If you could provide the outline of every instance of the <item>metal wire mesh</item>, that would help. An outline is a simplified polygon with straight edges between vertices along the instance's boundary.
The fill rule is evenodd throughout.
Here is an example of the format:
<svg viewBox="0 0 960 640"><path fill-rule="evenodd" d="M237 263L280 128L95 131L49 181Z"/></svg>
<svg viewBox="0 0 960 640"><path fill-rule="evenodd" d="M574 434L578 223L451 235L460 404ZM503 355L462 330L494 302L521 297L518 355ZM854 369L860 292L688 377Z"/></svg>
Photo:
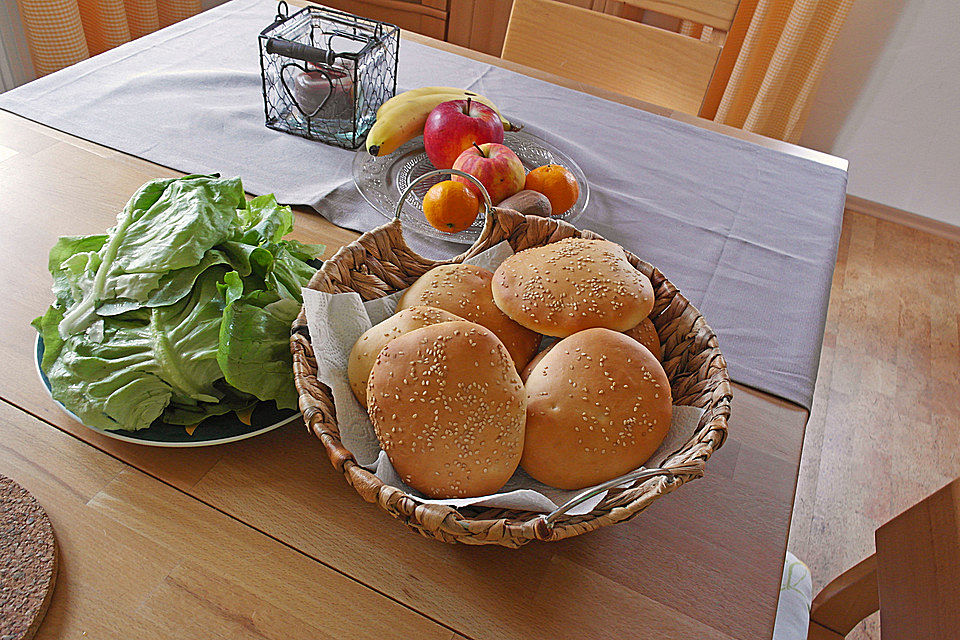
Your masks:
<svg viewBox="0 0 960 640"><path fill-rule="evenodd" d="M261 69L266 127L349 149L359 148L373 123L380 105L395 94L400 30L394 25L330 9L312 6L288 16L285 2L280 2L275 22L261 32L259 39Z"/></svg>

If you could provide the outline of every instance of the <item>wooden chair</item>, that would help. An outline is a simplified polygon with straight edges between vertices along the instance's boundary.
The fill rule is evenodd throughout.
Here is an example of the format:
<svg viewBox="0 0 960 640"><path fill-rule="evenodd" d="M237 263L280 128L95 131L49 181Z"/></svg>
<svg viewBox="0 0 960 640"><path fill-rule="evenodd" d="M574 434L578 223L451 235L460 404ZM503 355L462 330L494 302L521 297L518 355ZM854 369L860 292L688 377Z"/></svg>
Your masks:
<svg viewBox="0 0 960 640"><path fill-rule="evenodd" d="M875 533L876 553L827 584L813 600L808 640L838 640L844 637L863 619L879 609L882 640L946 640L960 637L960 478L879 528Z"/></svg>
<svg viewBox="0 0 960 640"><path fill-rule="evenodd" d="M514 0L502 51L503 58L562 76L694 115L698 113L722 48L711 39L698 39L624 18L553 0ZM719 30L729 30L736 13L738 0L626 0L616 5L651 10L685 20L692 20Z"/></svg>

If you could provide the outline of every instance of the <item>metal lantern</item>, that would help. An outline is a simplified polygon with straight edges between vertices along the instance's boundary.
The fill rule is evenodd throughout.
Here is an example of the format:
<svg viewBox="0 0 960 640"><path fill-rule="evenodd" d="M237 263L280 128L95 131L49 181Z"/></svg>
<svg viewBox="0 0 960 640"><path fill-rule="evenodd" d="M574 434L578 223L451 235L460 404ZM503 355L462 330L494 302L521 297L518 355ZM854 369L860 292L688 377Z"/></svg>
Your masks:
<svg viewBox="0 0 960 640"><path fill-rule="evenodd" d="M276 20L259 35L259 44L266 127L350 149L359 148L376 117L376 110L396 92L399 29L394 25L327 8L310 6L290 16L286 2L279 2Z"/></svg>

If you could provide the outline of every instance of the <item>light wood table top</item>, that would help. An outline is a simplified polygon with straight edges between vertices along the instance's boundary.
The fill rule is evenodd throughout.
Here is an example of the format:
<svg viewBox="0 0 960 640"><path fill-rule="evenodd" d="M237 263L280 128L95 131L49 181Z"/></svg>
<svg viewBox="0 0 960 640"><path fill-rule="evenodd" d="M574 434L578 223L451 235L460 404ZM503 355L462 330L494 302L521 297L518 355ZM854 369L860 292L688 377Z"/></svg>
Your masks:
<svg viewBox="0 0 960 640"><path fill-rule="evenodd" d="M0 470L34 493L48 511L62 545L61 578L40 637L139 637L292 637L517 638L521 637L762 638L771 636L807 413L801 407L737 385L727 443L708 463L706 476L657 502L634 520L558 543L529 545L519 550L448 545L421 538L360 497L328 463L321 444L298 421L253 440L200 449L160 449L115 441L75 423L51 400L35 374L32 321L52 300L46 254L59 236L103 232L134 191L146 180L180 173L72 137L0 111L0 289L6 296L0 308L0 398ZM337 227L307 210L297 211L295 238L327 244L326 258L358 234Z"/></svg>

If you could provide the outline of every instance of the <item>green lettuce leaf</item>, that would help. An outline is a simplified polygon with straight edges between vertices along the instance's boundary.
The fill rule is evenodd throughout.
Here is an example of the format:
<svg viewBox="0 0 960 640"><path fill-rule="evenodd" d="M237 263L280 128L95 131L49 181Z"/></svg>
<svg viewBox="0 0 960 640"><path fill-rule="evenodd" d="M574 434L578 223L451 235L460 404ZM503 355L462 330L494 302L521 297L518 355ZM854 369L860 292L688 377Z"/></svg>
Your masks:
<svg viewBox="0 0 960 640"><path fill-rule="evenodd" d="M241 222L241 242L248 244L258 245L267 242L276 242L293 230L293 213L289 207L279 205L272 193L254 198L248 202L246 208L238 211Z"/></svg>
<svg viewBox="0 0 960 640"><path fill-rule="evenodd" d="M271 271L275 257L281 261L277 277L268 281L261 278L264 287L279 286L295 289L295 293L288 294L299 296L300 282L289 274L290 269L302 274L313 269L304 261L317 258L324 251L323 245L309 245L294 241L279 240L282 236L292 231L293 215L289 207L280 206L271 194L255 198L248 202L246 208L237 210L240 227L232 240L223 242L208 250L196 265L170 271L161 277L147 299L142 302L129 298L117 298L101 303L96 310L99 315L116 315L141 306L155 307L174 303L187 294L198 276L209 267L215 264L226 264L243 276L251 274L251 255L262 245L272 256L259 255L261 274Z"/></svg>
<svg viewBox="0 0 960 640"><path fill-rule="evenodd" d="M282 297L290 298L302 303L302 287L306 285L317 269L291 253L285 242L260 245L251 254L251 272L248 277L243 277L244 292L248 293L259 290L275 292Z"/></svg>
<svg viewBox="0 0 960 640"><path fill-rule="evenodd" d="M162 306L176 302L188 293L201 273L211 266L220 264L229 266L233 270L245 275L249 274L251 270L250 261L251 246L231 241L227 241L208 251L197 265L172 271L164 275L159 284L158 289L151 294L144 304L149 307Z"/></svg>
<svg viewBox="0 0 960 640"><path fill-rule="evenodd" d="M63 346L63 341L60 336L58 330L58 326L63 317L63 311L54 306L50 306L44 315L35 319L32 324L39 332L44 342L44 350L40 368L46 373L59 356Z"/></svg>
<svg viewBox="0 0 960 640"><path fill-rule="evenodd" d="M154 332L154 355L158 362L161 377L170 384L177 396L199 401L216 402L223 395L214 388L214 383L223 376L217 361L220 327L223 310L223 299L218 286L227 270L219 265L209 269L200 276L189 296L174 304L150 309L151 327Z"/></svg>
<svg viewBox="0 0 960 640"><path fill-rule="evenodd" d="M293 378L289 336L290 327L300 310L300 303L290 298L282 297L274 291L256 291L243 295L243 283L238 273L232 272L225 275L225 285L221 285L226 301L221 328L218 361L228 383L240 391L254 395L261 400L275 400L278 407L296 409L298 398Z"/></svg>
<svg viewBox="0 0 960 640"><path fill-rule="evenodd" d="M169 272L198 265L208 250L231 237L235 232L238 221L237 209L245 204L240 178L224 179L202 176L190 176L183 178L152 181L141 187L118 216L117 225L109 230L107 240L100 250L98 263L89 288L83 292L83 298L68 311L60 325L62 337L85 330L97 317L96 310L103 302L119 299L143 302L159 287L162 277Z"/></svg>
<svg viewBox="0 0 960 640"><path fill-rule="evenodd" d="M162 273L198 264L207 250L232 236L237 220L237 209L245 203L243 187L239 178L226 179L197 176L170 181L159 197L148 207L131 209L128 216L121 215L108 243L108 247L116 241L112 273Z"/></svg>
<svg viewBox="0 0 960 640"><path fill-rule="evenodd" d="M93 277L99 264L99 252L107 240L107 235L93 235L89 236L75 236L61 237L49 253L48 268L54 279L53 291L57 300L57 305L65 309L83 298L84 292L92 286Z"/></svg>
<svg viewBox="0 0 960 640"><path fill-rule="evenodd" d="M223 299L217 285L227 270L223 267L212 267L200 277L190 295L176 304L152 309L144 309L98 320L84 332L71 334L58 343L60 336L56 329L59 312L48 311L40 322L45 341L43 368L50 382L52 395L87 424L98 428L136 430L146 428L161 414L175 396L199 402L218 403L223 395L213 384L223 377L217 360Z"/></svg>
<svg viewBox="0 0 960 640"><path fill-rule="evenodd" d="M319 244L305 244L295 240L284 240L282 243L293 257L305 262L311 260L316 260L321 256L325 249L325 245Z"/></svg>
<svg viewBox="0 0 960 640"><path fill-rule="evenodd" d="M86 333L75 333L65 337L57 350L47 339L53 337L50 328L60 341L58 329L44 325L45 347L43 368L51 386L52 395L87 425L104 429L140 429L148 427L162 412L172 396L171 387L158 376L156 363L153 358L152 341L153 334L146 321L114 318L104 321L103 340L99 342L86 339Z"/></svg>
<svg viewBox="0 0 960 640"><path fill-rule="evenodd" d="M175 303L190 293L199 275L212 266L220 264L226 265L245 276L251 272L250 255L255 250L254 246L232 241L227 241L208 251L197 265L168 272L159 279L157 287L149 296L146 301L140 302L127 298L118 298L101 303L95 311L102 316L116 315L141 307L158 307Z"/></svg>
<svg viewBox="0 0 960 640"><path fill-rule="evenodd" d="M248 394L244 394L231 387L222 379L216 383L217 388L223 393L223 397L216 403L191 401L180 398L174 398L164 411L162 417L163 423L188 426L198 424L208 417L225 414L234 411L240 411L251 409L258 401L256 397Z"/></svg>
<svg viewBox="0 0 960 640"><path fill-rule="evenodd" d="M279 408L297 408L289 345L289 328L300 309L302 290L316 270L309 262L322 254L324 247L282 238L293 230L293 212L270 195L246 201L240 180L205 176L150 181L134 194L106 235L61 238L49 253L49 268L54 279L55 304L33 323L44 338L45 351L41 367L50 381L53 396L89 426L107 429L144 429L159 417L168 424L195 424L207 417L249 407L259 400L275 400Z"/></svg>

